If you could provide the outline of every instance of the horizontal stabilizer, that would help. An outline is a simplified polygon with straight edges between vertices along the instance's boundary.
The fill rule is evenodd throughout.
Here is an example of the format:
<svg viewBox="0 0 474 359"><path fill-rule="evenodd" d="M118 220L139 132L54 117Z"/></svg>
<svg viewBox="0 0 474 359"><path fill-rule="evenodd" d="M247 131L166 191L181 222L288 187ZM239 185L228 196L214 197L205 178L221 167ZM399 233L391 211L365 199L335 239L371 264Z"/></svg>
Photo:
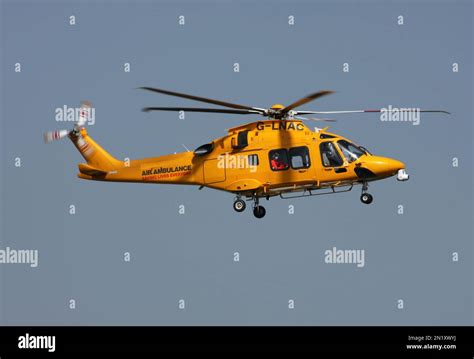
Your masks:
<svg viewBox="0 0 474 359"><path fill-rule="evenodd" d="M83 174L85 174L91 176L103 176L107 174L109 172L101 170L86 164L82 164L82 163L78 165L79 169L79 171Z"/></svg>

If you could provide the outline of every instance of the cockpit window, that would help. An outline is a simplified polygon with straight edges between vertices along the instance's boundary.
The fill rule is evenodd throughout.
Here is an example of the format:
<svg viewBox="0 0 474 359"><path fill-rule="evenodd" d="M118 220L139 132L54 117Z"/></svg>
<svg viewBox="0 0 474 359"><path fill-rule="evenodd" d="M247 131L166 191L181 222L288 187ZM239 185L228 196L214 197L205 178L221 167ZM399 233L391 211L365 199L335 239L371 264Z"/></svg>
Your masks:
<svg viewBox="0 0 474 359"><path fill-rule="evenodd" d="M337 167L342 166L343 162L342 159L336 149L335 143L331 142L322 142L320 145L320 149L322 161L324 167Z"/></svg>
<svg viewBox="0 0 474 359"><path fill-rule="evenodd" d="M360 149L367 155L371 155L370 151L366 148L362 146L359 146L359 150Z"/></svg>
<svg viewBox="0 0 474 359"><path fill-rule="evenodd" d="M355 145L345 140L339 140L337 143L342 153L349 163L353 162L361 156L365 154L366 154L362 149Z"/></svg>

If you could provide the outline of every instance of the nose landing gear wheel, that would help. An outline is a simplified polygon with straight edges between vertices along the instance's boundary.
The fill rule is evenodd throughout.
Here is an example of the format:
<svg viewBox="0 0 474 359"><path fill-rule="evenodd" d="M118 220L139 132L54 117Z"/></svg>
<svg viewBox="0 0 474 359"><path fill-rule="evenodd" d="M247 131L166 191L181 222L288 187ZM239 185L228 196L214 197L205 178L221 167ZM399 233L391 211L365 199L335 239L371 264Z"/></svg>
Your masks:
<svg viewBox="0 0 474 359"><path fill-rule="evenodd" d="M262 206L258 205L254 207L253 212L254 216L257 218L263 218L265 216L266 212L265 208Z"/></svg>
<svg viewBox="0 0 474 359"><path fill-rule="evenodd" d="M245 210L246 206L245 202L241 199L237 199L233 204L233 207L236 212L243 212Z"/></svg>
<svg viewBox="0 0 474 359"><path fill-rule="evenodd" d="M372 203L373 199L373 196L371 194L367 193L363 193L360 198L360 199L364 204L368 204Z"/></svg>

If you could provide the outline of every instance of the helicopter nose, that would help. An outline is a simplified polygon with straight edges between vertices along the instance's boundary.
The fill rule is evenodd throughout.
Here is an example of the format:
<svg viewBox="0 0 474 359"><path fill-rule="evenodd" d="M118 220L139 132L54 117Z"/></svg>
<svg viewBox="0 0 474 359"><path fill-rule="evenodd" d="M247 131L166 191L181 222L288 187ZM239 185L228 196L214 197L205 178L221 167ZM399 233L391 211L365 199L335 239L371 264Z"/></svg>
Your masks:
<svg viewBox="0 0 474 359"><path fill-rule="evenodd" d="M371 156L369 161L368 161L362 165L371 171L374 175L378 177L382 177L391 176L397 174L401 170L405 169L405 165L403 162L393 159L384 157L376 156Z"/></svg>

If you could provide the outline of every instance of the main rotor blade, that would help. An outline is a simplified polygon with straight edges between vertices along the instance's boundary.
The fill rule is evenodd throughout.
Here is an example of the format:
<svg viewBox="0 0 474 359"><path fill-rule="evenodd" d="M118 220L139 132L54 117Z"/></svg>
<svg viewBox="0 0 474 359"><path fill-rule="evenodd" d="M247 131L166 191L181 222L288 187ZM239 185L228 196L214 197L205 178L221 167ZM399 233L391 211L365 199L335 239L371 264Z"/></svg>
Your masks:
<svg viewBox="0 0 474 359"><path fill-rule="evenodd" d="M319 114L339 114L360 113L370 113L393 112L412 112L412 110L389 109L387 109L383 111L381 109L379 110L359 110L337 111L296 111L296 115ZM420 113L438 113L451 114L450 112L442 110L419 110Z"/></svg>
<svg viewBox="0 0 474 359"><path fill-rule="evenodd" d="M325 118L310 118L299 116L294 116L295 119L306 121L312 121L321 122L319 121L326 122L337 122L337 120Z"/></svg>
<svg viewBox="0 0 474 359"><path fill-rule="evenodd" d="M142 109L144 112L157 111L173 111L196 112L215 113L238 114L246 115L253 114L262 114L255 110L238 110L224 109L202 108L175 107L147 107Z"/></svg>
<svg viewBox="0 0 474 359"><path fill-rule="evenodd" d="M189 99L191 100L203 102L231 108L236 109L249 110L253 110L259 113L265 113L265 109L258 108L226 102L202 97L175 92L170 91L151 87L139 87L142 89L163 94Z"/></svg>
<svg viewBox="0 0 474 359"><path fill-rule="evenodd" d="M287 113L291 110L302 105L312 101L323 96L334 93L334 91L324 90L309 95L287 106L280 111L283 113Z"/></svg>

